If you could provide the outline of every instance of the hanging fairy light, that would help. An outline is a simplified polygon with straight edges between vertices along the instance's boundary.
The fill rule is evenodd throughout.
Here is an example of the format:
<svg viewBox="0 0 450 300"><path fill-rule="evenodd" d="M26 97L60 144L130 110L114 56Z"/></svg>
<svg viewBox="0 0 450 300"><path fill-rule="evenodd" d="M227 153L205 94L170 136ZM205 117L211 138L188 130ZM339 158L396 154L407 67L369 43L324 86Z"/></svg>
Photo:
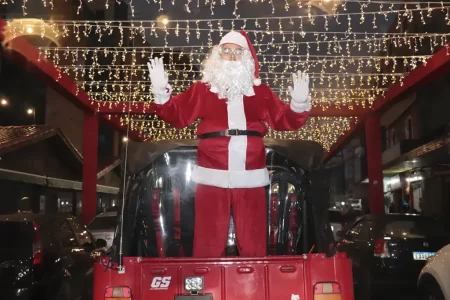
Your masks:
<svg viewBox="0 0 450 300"><path fill-rule="evenodd" d="M272 14L282 11L287 12L300 8L305 9L309 18L312 19L314 6L330 14L335 14L340 9L346 11L348 4L356 3L361 6L361 11L364 12L364 8L369 4L379 4L381 12L387 8L387 11L395 11L395 7L402 6L419 6L421 5L430 7L437 6L444 6L443 2L423 2L417 1L394 3L391 1L369 0L313 0L295 1L291 4L286 0L282 3L277 3L273 0L261 0L257 1L248 1L247 4L262 7L261 5L268 5L271 9ZM157 6L160 11L170 11L175 5L184 7L184 11L190 14L194 8L208 7L213 16L217 8L224 6L228 3L234 3L233 14L235 19L241 18L239 11L239 6L240 0L205 0L201 1L183 0L154 0L152 1L147 1L147 5ZM42 6L52 10L55 6L54 0L41 0ZM28 0L23 0L22 9L23 15L27 15L27 10ZM135 17L135 8L132 1L128 3L132 17ZM85 2L80 1L77 12L79 14ZM5 0L1 3L5 5L14 3L14 0ZM110 4L107 0L105 3L105 10L110 9Z"/></svg>
<svg viewBox="0 0 450 300"><path fill-rule="evenodd" d="M124 113L136 103L144 104L142 114L133 114L120 116L120 122L145 138L155 140L196 138L197 122L188 128L176 129L152 115L145 114L150 110L152 101L151 88L146 62L153 57L163 55L165 59L166 69L170 75L174 93L182 92L198 79L196 75L202 61L213 45L215 40L229 30L245 29L253 41L260 63L262 80L285 101L289 101L287 90L291 73L301 69L310 75L313 106L326 111L330 106L350 108L371 106L375 99L383 95L389 85L402 81L409 71L426 62L433 52L440 47L447 47L450 32L417 34L405 32L393 33L376 32L376 19L385 20L390 16L397 16L394 24L399 28L405 22L415 22L425 25L434 11L439 11L446 22L450 26L450 6L442 2L411 2L394 4L381 1L362 1L361 11L356 13L346 13L346 5L350 2L324 1L297 2L306 10L306 16L240 18L236 8L232 19L199 19L173 20L163 14L155 20L141 21L107 21L103 20L77 21L60 20L47 22L43 25L33 27L33 34L42 35L51 28L52 34L71 46L61 47L39 47L41 57L53 61L61 73L69 76L90 95L92 104L104 112L113 111L121 104ZM322 144L326 150L358 120L354 117L312 117L302 129L292 132L278 132L269 129L267 136L272 138L313 140ZM96 37L99 42L112 35L119 36L116 47L84 47L86 39ZM361 23L372 22L373 32L358 32L353 29L350 21L353 16L359 17ZM8 27L9 35L18 36L26 34L28 29L18 21ZM314 15L310 9L314 6L332 5L331 14ZM407 49L408 55L389 55L389 44ZM327 26L332 21L347 27L345 31L333 32ZM206 0L213 14L216 5L225 4L225 0ZM408 71L396 68L399 62L409 67ZM380 5L376 9L366 10L369 3ZM186 0L186 12L192 7L191 1ZM129 39L139 46L127 47ZM272 5L273 1L253 1ZM392 70L386 70L385 65L393 65ZM162 9L164 2L155 0ZM153 46L145 45L150 38ZM170 1L179 5L182 0ZM289 10L291 6L287 3L284 9Z"/></svg>
<svg viewBox="0 0 450 300"><path fill-rule="evenodd" d="M280 132L269 129L266 137L270 138L295 140L299 139L304 140L309 140L319 142L325 149L329 149L344 132L350 129L353 122L357 122L357 118L346 118L340 117L336 118L324 117L310 118L303 128L297 131ZM130 126L130 130L143 133L146 139L158 141L162 140L181 139L196 139L197 121L190 127L181 129L177 129L165 126L165 123L155 118L151 119L145 119L136 115L129 119L127 116L120 117L120 121L123 126Z"/></svg>

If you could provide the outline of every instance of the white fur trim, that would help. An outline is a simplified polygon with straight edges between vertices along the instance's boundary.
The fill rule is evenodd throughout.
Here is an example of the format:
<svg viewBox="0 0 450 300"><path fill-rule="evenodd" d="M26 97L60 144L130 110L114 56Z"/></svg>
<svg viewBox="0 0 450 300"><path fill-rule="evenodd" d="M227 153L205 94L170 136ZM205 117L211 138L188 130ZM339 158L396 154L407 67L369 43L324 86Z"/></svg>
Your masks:
<svg viewBox="0 0 450 300"><path fill-rule="evenodd" d="M210 91L213 93L217 94L218 92L218 88L214 86L211 86Z"/></svg>
<svg viewBox="0 0 450 300"><path fill-rule="evenodd" d="M290 106L292 111L296 112L297 113L301 113L306 112L311 110L311 104L310 102L296 103L295 101L291 101Z"/></svg>
<svg viewBox="0 0 450 300"><path fill-rule="evenodd" d="M241 33L234 31L232 31L228 33L220 40L219 46L221 46L225 44L235 44L242 47L242 48L249 49L249 46L246 38Z"/></svg>
<svg viewBox="0 0 450 300"><path fill-rule="evenodd" d="M266 168L262 169L238 171L218 170L196 166L193 171L191 179L196 183L223 188L248 188L263 187L269 185L270 183L268 170ZM214 202L214 199L210 200Z"/></svg>
<svg viewBox="0 0 450 300"><path fill-rule="evenodd" d="M253 96L255 96L254 88L252 87L249 88L249 89L244 95L248 97Z"/></svg>
<svg viewBox="0 0 450 300"><path fill-rule="evenodd" d="M247 145L247 136L231 136L228 147L228 169L231 171L244 171L246 167ZM246 130L246 118L244 108L243 97L242 95L234 99L228 99L227 104L228 129L233 129Z"/></svg>
<svg viewBox="0 0 450 300"><path fill-rule="evenodd" d="M155 91L157 90L152 90L152 93L154 97L154 102L157 104L162 105L169 101L170 97L171 97L172 91L171 85L168 84L166 88L167 89Z"/></svg>
<svg viewBox="0 0 450 300"><path fill-rule="evenodd" d="M260 86L262 82L260 78L256 78L253 80L253 84L256 86Z"/></svg>
<svg viewBox="0 0 450 300"><path fill-rule="evenodd" d="M255 94L253 87L250 87L248 91L245 93L243 94L248 97L256 95ZM218 92L218 88L214 86L211 86L210 89L211 92L215 94L219 93Z"/></svg>

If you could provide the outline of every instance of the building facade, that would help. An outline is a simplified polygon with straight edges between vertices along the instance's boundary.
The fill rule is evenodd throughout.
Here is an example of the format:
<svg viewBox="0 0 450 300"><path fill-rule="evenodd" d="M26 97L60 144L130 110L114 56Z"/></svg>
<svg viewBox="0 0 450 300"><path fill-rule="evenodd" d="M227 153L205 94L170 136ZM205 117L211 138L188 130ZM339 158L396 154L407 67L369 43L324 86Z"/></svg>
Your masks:
<svg viewBox="0 0 450 300"><path fill-rule="evenodd" d="M29 210L41 213L67 213L79 216L81 212L82 202L83 134L83 111L45 83L35 74L4 57L0 51L0 159L0 186L6 199L0 203L0 214L22 210ZM126 4L113 3L108 11L102 7L95 7L94 4L84 5L80 11L78 1L68 0L62 5L56 5L54 10L46 9L39 3L27 2L27 18L23 19L22 0L12 5L4 6L0 12L2 18L9 20L15 26L29 26L30 30L23 31L23 38L36 47L45 46L81 46L78 42L65 38L55 39L51 34L42 38L40 33L32 30L41 19L48 20L128 20L128 10ZM97 212L112 210L118 205L118 194L120 183L120 152L123 142L120 134L109 126L99 125L97 189ZM98 46L97 38L89 36L80 42L82 46L91 47ZM117 44L118 33L104 39L103 43L113 45ZM62 65L72 65L72 61L60 61ZM85 65L90 63L89 59L80 63Z"/></svg>
<svg viewBox="0 0 450 300"><path fill-rule="evenodd" d="M448 138L448 127L450 116L447 112L450 104L447 100L450 96L450 73L417 89L382 112L381 118L382 156L384 182L385 212L414 212L429 215L441 215L450 216L450 199L447 172L447 163L449 163ZM394 73L403 75L397 78L404 77L416 67L426 62L425 56L430 56L447 43L438 38L428 37L427 33L444 33L449 31L444 12L434 10L431 18L427 17L424 25L419 14L411 18L401 15L396 17L387 33L417 36L406 42L398 38L390 39L383 50L379 52L379 63L371 73L378 74ZM368 190L366 146L363 130L328 163L336 169L340 168L339 175L345 179L345 184L337 178L331 181L334 198L348 202L352 199L361 199L367 209ZM377 88L387 90L391 86L380 74ZM336 177L334 169L329 175ZM421 13L411 11L412 15Z"/></svg>
<svg viewBox="0 0 450 300"><path fill-rule="evenodd" d="M439 216L450 216L450 198L446 164L450 161L447 146L448 125L450 121L450 115L446 112L450 108L450 104L447 100L450 96L450 88L448 84L450 72L437 79L427 84L406 97L386 111L381 117L383 142L383 152L382 156L385 180L384 184L386 211L395 212L411 212ZM387 45L388 55L409 57L431 55L444 45L431 38L423 38L422 40L414 39L410 44L404 43L400 45L393 40ZM432 19L427 19L426 25L421 23L420 18L414 18L411 23L404 16L400 28L392 27L391 32L420 34L448 32L448 27L445 22L445 17L440 11L435 11ZM421 59L406 64L404 59L398 58L395 62L391 61L384 64L381 72L407 73L425 61Z"/></svg>

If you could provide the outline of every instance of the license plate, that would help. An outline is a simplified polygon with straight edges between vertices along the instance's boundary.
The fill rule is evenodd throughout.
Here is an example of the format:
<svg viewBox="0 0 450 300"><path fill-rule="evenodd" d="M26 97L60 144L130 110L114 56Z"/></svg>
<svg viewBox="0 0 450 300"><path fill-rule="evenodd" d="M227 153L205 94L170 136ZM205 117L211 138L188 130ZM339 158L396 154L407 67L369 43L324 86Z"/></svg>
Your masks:
<svg viewBox="0 0 450 300"><path fill-rule="evenodd" d="M428 259L436 254L435 252L413 252L413 259L416 260L428 260Z"/></svg>

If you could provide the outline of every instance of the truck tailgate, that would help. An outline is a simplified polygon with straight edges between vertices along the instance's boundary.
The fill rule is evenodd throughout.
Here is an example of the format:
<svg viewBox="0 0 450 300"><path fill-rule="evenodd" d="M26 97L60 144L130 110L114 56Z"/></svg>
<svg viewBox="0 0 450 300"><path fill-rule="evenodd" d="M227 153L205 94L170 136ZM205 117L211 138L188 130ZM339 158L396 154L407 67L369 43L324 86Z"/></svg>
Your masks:
<svg viewBox="0 0 450 300"><path fill-rule="evenodd" d="M199 276L204 277L204 289L203 293L212 295L214 300L239 299L254 300L269 299L305 299L304 295L305 291L304 268L305 259L300 256L293 258L266 258L258 260L225 259L219 262L197 261L189 259L184 262L177 261L172 262L166 261L159 263L150 261L148 262L142 261L141 268L141 299L173 300L175 295L188 295L184 288L184 277Z"/></svg>
<svg viewBox="0 0 450 300"><path fill-rule="evenodd" d="M273 256L261 258L227 258L205 259L181 258L158 258L124 257L124 272L120 272L115 268L106 268L108 258L103 258L101 263L97 263L94 268L94 300L105 300L105 291L119 287L129 288L132 295L132 300L176 300L175 296L181 296L189 294L184 287L184 277L199 276L204 277L204 289L203 293L212 296L214 300L250 300L254 299L263 300L302 300L325 299L331 299L354 300L352 274L352 265L345 253L338 253L332 257L328 258L323 254L312 254L296 256ZM332 294L322 295L329 292L330 282L332 287ZM323 284L328 286L325 292ZM192 297L192 300L204 299Z"/></svg>

